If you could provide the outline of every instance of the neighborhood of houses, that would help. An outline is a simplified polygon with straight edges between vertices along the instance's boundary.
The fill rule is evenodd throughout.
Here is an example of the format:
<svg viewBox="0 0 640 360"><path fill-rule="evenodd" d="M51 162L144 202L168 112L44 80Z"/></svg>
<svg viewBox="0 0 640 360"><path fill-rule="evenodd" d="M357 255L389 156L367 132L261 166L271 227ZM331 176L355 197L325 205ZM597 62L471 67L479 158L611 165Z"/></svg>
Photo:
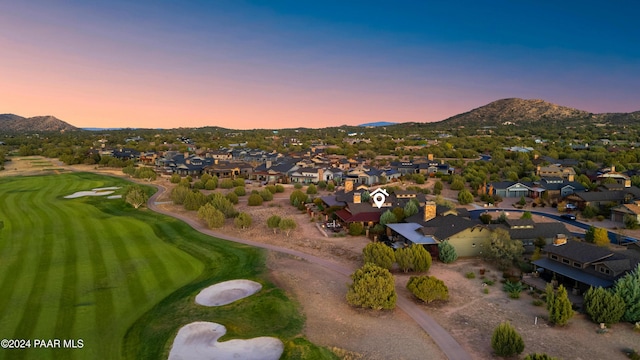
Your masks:
<svg viewBox="0 0 640 360"><path fill-rule="evenodd" d="M237 147L191 153L174 151L141 153L131 149L123 148L100 154L135 160L139 164L155 167L157 172L168 175L177 174L196 178L206 173L222 178L243 178L254 182L283 184L331 182L339 186L335 192L321 197L322 209L332 209L332 219L345 228L354 223L360 223L367 230L380 223L381 216L385 211L404 206L411 200L419 205L419 211L398 223L389 223L378 239L395 248L418 244L422 245L433 255L437 256L438 244L446 240L454 247L459 257L482 256L484 245L496 229L505 229L513 240L522 241L526 253L531 254L537 242L544 241L543 257L532 262L536 269L535 274L548 281L557 280L570 284L576 293L582 293L592 286L610 287L619 278L634 269L640 262L640 246L636 241L614 248L605 248L572 239L576 236L560 221L536 222L530 219L509 219L501 223L484 224L465 207L452 208L437 204L423 193L415 190L395 190L383 197L374 199L371 194L385 184L397 182L405 175L422 174L426 177L439 177L462 172L444 161L434 159L432 155L411 161L394 161L381 168L368 159L349 159L343 156L325 154L322 149L314 148L305 153L285 156L276 152ZM599 185L594 189L587 189L575 179L576 173L570 160L557 161L549 158L541 159L536 169L537 181L506 181L488 182L478 189L478 193L503 198L545 199L566 205L569 210L581 210L587 207L599 208L605 206L611 209L611 220L622 224L624 217L633 216L640 222L640 189L631 184L630 176L608 168L588 173L590 180ZM313 216L319 210L308 208Z"/></svg>

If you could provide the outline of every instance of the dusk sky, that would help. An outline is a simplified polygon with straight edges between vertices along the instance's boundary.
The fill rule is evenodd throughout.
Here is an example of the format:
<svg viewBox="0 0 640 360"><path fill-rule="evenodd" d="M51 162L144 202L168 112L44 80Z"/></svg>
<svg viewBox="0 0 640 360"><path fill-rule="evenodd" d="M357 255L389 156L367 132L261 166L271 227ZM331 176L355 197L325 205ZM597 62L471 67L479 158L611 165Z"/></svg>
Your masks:
<svg viewBox="0 0 640 360"><path fill-rule="evenodd" d="M23 116L52 115L79 127L123 127L162 128L220 126L236 129L339 126L379 121L438 121L502 98L540 99L592 112L628 112L640 110L640 5L635 1L553 1L549 0L459 1L124 1L0 1L0 113L12 113Z"/></svg>

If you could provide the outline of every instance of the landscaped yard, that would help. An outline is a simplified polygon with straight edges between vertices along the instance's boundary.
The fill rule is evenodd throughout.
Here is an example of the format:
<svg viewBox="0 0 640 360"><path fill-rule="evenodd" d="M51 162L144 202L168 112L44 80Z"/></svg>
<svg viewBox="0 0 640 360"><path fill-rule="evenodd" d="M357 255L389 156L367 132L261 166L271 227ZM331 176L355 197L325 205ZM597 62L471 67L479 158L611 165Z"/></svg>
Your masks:
<svg viewBox="0 0 640 360"><path fill-rule="evenodd" d="M120 359L165 359L174 337L180 327L194 321L214 321L227 326L226 339L235 337L276 336L285 342L285 357L294 358L293 353L309 351L326 354L326 350L317 348L297 338L304 322L295 305L263 277L264 255L260 250L212 238L198 233L182 222L143 209L137 210L125 205L123 200L101 197L63 198L76 192L112 186L124 187L115 194L121 193L129 183L121 179L85 173L24 177L9 177L0 179L0 220L4 221L4 229L0 230L0 285L3 295L0 299L0 337L10 339L83 339L83 349L0 349L0 358L23 359ZM203 288L221 281L240 278L262 282L263 290L250 298L216 308L205 308L194 303L194 296ZM293 339L303 346L293 347Z"/></svg>

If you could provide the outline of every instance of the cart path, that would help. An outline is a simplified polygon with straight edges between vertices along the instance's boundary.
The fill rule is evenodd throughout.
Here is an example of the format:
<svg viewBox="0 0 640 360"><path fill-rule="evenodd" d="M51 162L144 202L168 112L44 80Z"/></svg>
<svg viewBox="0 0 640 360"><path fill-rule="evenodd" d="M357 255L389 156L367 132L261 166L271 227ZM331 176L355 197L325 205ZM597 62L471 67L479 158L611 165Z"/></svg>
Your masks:
<svg viewBox="0 0 640 360"><path fill-rule="evenodd" d="M183 221L199 232L218 238L286 254L301 258L311 263L318 265L336 272L348 278L356 269L349 266L299 251L269 244L265 244L213 231L205 227L201 222L194 218L164 210L158 207L160 203L156 203L156 199L167 190L162 185L146 184L154 186L159 190L149 198L147 205L149 209L154 211ZM403 297L398 297L397 302L397 306L415 321L432 339L449 360L471 360L472 358L468 352L441 326L416 303Z"/></svg>

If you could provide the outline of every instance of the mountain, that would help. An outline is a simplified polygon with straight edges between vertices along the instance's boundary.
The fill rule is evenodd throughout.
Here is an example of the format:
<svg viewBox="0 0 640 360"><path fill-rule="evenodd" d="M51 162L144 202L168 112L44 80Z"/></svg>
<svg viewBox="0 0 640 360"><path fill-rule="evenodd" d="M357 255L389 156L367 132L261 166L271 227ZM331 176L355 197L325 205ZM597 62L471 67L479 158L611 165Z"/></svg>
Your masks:
<svg viewBox="0 0 640 360"><path fill-rule="evenodd" d="M495 126L508 124L529 123L547 119L552 120L581 119L589 118L593 115L585 111L557 105L541 100L529 100L514 98L496 100L486 105L458 115L456 115L440 122L450 126L463 126L467 125L488 126Z"/></svg>
<svg viewBox="0 0 640 360"><path fill-rule="evenodd" d="M382 121L384 122L376 122L361 124L357 126L364 127L379 127L395 125L398 123L390 122L386 122Z"/></svg>
<svg viewBox="0 0 640 360"><path fill-rule="evenodd" d="M59 131L70 131L77 130L79 129L67 123L52 116L39 116L27 118L12 114L0 114L0 131L9 132L36 132Z"/></svg>

